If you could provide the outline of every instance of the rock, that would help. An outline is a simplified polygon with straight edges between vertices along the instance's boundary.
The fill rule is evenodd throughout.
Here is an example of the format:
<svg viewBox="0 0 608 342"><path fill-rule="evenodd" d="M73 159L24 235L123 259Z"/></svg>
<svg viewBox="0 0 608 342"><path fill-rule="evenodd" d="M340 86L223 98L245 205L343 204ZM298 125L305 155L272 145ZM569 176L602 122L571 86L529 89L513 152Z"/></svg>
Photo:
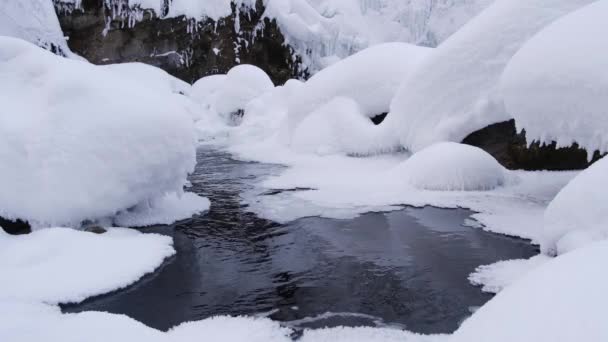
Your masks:
<svg viewBox="0 0 608 342"><path fill-rule="evenodd" d="M108 231L104 228L99 226L92 226L84 229L84 231L89 232L96 234L103 234L107 232Z"/></svg>
<svg viewBox="0 0 608 342"><path fill-rule="evenodd" d="M17 219L16 221L9 220L4 218L0 217L0 225L8 234L17 235L26 234L31 233L31 227L28 222Z"/></svg>
<svg viewBox="0 0 608 342"><path fill-rule="evenodd" d="M515 120L510 120L488 126L482 129L472 133L461 142L467 144L481 148L490 154L500 162L505 167L511 169L538 170L571 170L584 169L602 157L599 153L595 152L590 163L587 158L587 152L575 145L565 148L556 148L556 144L546 145L541 146L538 142L533 143L528 148L525 133L516 133Z"/></svg>
<svg viewBox="0 0 608 342"><path fill-rule="evenodd" d="M232 14L215 22L209 18L198 21L181 16L173 18L161 18L151 10L132 9L123 4L121 11L114 11L108 7L108 2L103 0L83 0L79 8L54 0L55 6L63 32L69 37L68 44L71 50L84 57L94 64L103 64L129 62L142 62L156 66L185 81L191 83L204 76L221 73L225 73L237 64L252 64L260 67L269 75L275 84L282 84L293 77L306 77L307 73L301 66L300 60L286 44L284 38L275 21L262 17L264 10L262 1L258 0L255 9L238 9L232 3ZM141 19L136 21L131 18L137 10ZM239 25L234 25L238 15ZM112 18L112 13L121 12ZM235 26L241 28L237 33Z"/></svg>

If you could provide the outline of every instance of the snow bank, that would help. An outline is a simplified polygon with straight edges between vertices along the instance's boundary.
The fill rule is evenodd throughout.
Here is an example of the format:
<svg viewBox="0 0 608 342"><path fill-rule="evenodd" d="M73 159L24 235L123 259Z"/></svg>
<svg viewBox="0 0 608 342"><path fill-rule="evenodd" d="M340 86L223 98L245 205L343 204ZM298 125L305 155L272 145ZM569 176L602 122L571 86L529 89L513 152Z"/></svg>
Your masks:
<svg viewBox="0 0 608 342"><path fill-rule="evenodd" d="M169 74L165 71L159 68L143 63L133 62L135 63L125 63L102 65L101 68L114 72L118 76L128 78L141 84L141 87L144 87L149 90L164 92L168 94L175 93L175 94L188 95L191 90L191 85Z"/></svg>
<svg viewBox="0 0 608 342"><path fill-rule="evenodd" d="M490 190L504 184L506 170L488 153L476 147L454 143L446 142L432 145L415 154L399 166L399 172L407 179L410 184L419 189L445 191L469 191Z"/></svg>
<svg viewBox="0 0 608 342"><path fill-rule="evenodd" d="M543 252L549 254L561 254L580 247L593 241L608 238L608 195L603 187L608 181L608 158L604 157L582 172L560 191L555 198L549 205L545 213L544 228L544 235L541 246Z"/></svg>
<svg viewBox="0 0 608 342"><path fill-rule="evenodd" d="M324 155L340 153L359 156L376 154L397 149L398 143L397 139L390 140L391 136L386 134L382 128L373 124L362 112L358 104L349 98L337 97L310 114L298 125L291 139L290 149L300 153L314 153L318 155Z"/></svg>
<svg viewBox="0 0 608 342"><path fill-rule="evenodd" d="M391 101L401 83L429 53L431 49L411 45L404 43L387 43L368 48L333 65L323 70L311 77L289 102L289 127L292 132L301 121L309 114L336 97L346 97L356 101L365 115L370 117L387 112Z"/></svg>
<svg viewBox="0 0 608 342"><path fill-rule="evenodd" d="M492 293L497 293L501 291L540 266L552 259L542 254L540 254L529 259L517 259L500 261L489 265L484 265L477 267L475 271L469 275L469 281L476 286L482 286L482 291Z"/></svg>
<svg viewBox="0 0 608 342"><path fill-rule="evenodd" d="M601 37L608 31L608 2L598 1L562 18L543 30L529 41L513 58L506 69L502 79L502 89L508 111L516 120L518 129L525 129L529 141L536 140L546 144L556 140L558 146L570 146L575 142L588 151L590 159L595 150L608 152L608 119L605 112L608 107L608 46Z"/></svg>
<svg viewBox="0 0 608 342"><path fill-rule="evenodd" d="M30 42L59 54L67 56L75 56L68 47L55 12L52 2L47 0L3 0L0 4L0 36L10 36L26 40Z"/></svg>
<svg viewBox="0 0 608 342"><path fill-rule="evenodd" d="M306 330L299 341L304 342L435 342L448 341L449 335L421 335L402 330L385 328L357 327L338 327L334 328L329 328L313 330Z"/></svg>
<svg viewBox="0 0 608 342"><path fill-rule="evenodd" d="M187 174L192 171L195 164L194 129L182 96L144 88L141 83L85 62L64 59L18 39L0 37L0 104L0 161L0 216L29 220L35 226L78 225L84 220L91 220L112 216L118 212L170 192L181 193Z"/></svg>
<svg viewBox="0 0 608 342"><path fill-rule="evenodd" d="M154 271L165 259L175 253L171 237L154 234L142 234L137 231L128 229L109 229L105 234L97 234L65 228L49 228L26 235L12 236L5 233L0 229L0 271L2 278L0 285L0 302L6 298L15 300L44 302L50 304L79 302L91 296L97 295L125 287L135 282L146 274Z"/></svg>
<svg viewBox="0 0 608 342"><path fill-rule="evenodd" d="M551 341L555 342L586 341L608 341L608 327L605 323L605 309L608 305L608 297L605 292L608 287L608 278L602 268L602 262L608 258L608 242L602 241L556 258L546 263L505 289L478 310L455 333L450 341L457 342L510 342L514 341L523 342Z"/></svg>
<svg viewBox="0 0 608 342"><path fill-rule="evenodd" d="M149 201L142 203L127 211L122 212L115 218L114 223L120 226L131 227L140 227L149 226L157 224L170 224L179 220L192 217L194 215L210 209L210 202L207 198L199 196L193 193L186 193L182 194L172 193L168 193L161 197L155 198Z"/></svg>
<svg viewBox="0 0 608 342"><path fill-rule="evenodd" d="M404 147L415 152L435 142L442 141L461 142L468 134L494 123L508 120L510 117L505 110L498 88L500 77L508 61L531 36L556 19L565 14L594 1L592 0L498 0L439 46L411 75L402 85L393 102L386 123L396 128Z"/></svg>
<svg viewBox="0 0 608 342"><path fill-rule="evenodd" d="M444 0L435 1L425 0L404 1L398 0L265 0L266 9L265 16L276 20L287 42L302 59L304 64L314 73L342 59L371 46L382 43L399 41L428 46L435 46L445 39L494 0L466 0L462 1Z"/></svg>

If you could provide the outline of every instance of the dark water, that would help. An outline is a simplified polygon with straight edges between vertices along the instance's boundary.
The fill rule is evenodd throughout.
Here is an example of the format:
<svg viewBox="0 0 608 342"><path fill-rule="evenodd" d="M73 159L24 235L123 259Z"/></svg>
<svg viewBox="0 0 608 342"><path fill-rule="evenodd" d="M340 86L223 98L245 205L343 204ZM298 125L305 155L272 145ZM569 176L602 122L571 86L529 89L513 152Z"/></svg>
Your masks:
<svg viewBox="0 0 608 342"><path fill-rule="evenodd" d="M265 315L296 328L344 325L396 326L423 333L452 332L471 310L492 298L467 282L467 276L476 266L500 260L533 256L536 250L526 242L462 226L472 212L431 208L415 209L411 208L389 213L371 213L349 220L306 218L284 225L258 218L243 205L240 196L245 190L251 190L253 179L277 170L275 166L235 161L223 152L200 150L198 154L199 166L191 179L193 190L211 198L213 207L208 214L167 227L153 227L145 230L174 236L177 255L166 262L158 271L125 290L90 299L81 304L62 307L65 312L96 310L126 314L152 327L164 330L185 321L202 319L215 315Z"/></svg>

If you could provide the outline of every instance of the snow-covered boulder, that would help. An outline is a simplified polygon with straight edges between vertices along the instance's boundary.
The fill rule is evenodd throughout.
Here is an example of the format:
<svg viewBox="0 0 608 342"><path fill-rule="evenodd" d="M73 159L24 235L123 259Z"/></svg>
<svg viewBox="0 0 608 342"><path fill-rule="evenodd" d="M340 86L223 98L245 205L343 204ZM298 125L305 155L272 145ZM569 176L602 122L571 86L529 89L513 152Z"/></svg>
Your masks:
<svg viewBox="0 0 608 342"><path fill-rule="evenodd" d="M324 155L340 153L354 155L369 155L384 152L391 148L395 148L399 145L397 140L389 141L391 136L383 133L382 128L373 124L362 112L358 104L353 99L338 97L309 114L297 127L292 137L290 146L292 150L303 153L315 153L319 155Z"/></svg>
<svg viewBox="0 0 608 342"><path fill-rule="evenodd" d="M130 78L131 80L140 82L145 89L152 89L167 93L168 94L172 93L184 95L188 95L191 90L191 85L169 74L165 71L159 68L143 63L133 62L135 63L125 63L102 65L101 67L117 73L120 77Z"/></svg>
<svg viewBox="0 0 608 342"><path fill-rule="evenodd" d="M505 183L505 169L488 153L476 147L456 143L444 142L432 145L416 153L398 167L399 171L411 185L419 189L442 191L476 191L491 190Z"/></svg>
<svg viewBox="0 0 608 342"><path fill-rule="evenodd" d="M608 287L608 278L602 264L608 257L608 241L602 241L556 258L543 264L503 290L495 297L476 311L473 316L465 321L449 340L453 342L536 342L541 341L566 342L577 341L596 342L608 340L608 326L605 321L605 311L608 306L608 297L605 292Z"/></svg>
<svg viewBox="0 0 608 342"><path fill-rule="evenodd" d="M575 142L587 150L590 155L596 150L608 152L608 45L603 37L608 31L608 2L598 1L566 16L550 25L528 41L509 63L502 78L502 90L507 110L515 118L518 129L525 129L527 138L545 143L556 141L558 146L570 146Z"/></svg>
<svg viewBox="0 0 608 342"><path fill-rule="evenodd" d="M26 40L30 42L59 54L69 56L75 56L68 47L59 23L52 1L46 0L4 0L0 2L0 36L10 36Z"/></svg>
<svg viewBox="0 0 608 342"><path fill-rule="evenodd" d="M549 254L563 254L593 241L608 238L608 194L604 186L608 183L608 158L604 157L577 176L561 190L549 205L545 212L543 238L541 246L543 252Z"/></svg>
<svg viewBox="0 0 608 342"><path fill-rule="evenodd" d="M261 69L255 66L246 64L242 64L234 67L225 75L216 75L205 77L194 83L191 96L196 100L203 105L205 109L217 114L223 118L229 123L234 119L233 115L239 111L243 111L249 102L259 96L273 89L274 85L268 75Z"/></svg>
<svg viewBox="0 0 608 342"><path fill-rule="evenodd" d="M140 82L88 63L59 57L19 39L0 37L0 151L0 217L24 219L37 226L60 225L79 225L82 221L103 218L170 192L181 193L188 173L192 171L195 164L195 150L194 129L184 101L184 96L146 88Z"/></svg>
<svg viewBox="0 0 608 342"><path fill-rule="evenodd" d="M404 81L393 102L386 123L396 128L403 146L414 152L439 141L449 141L460 142L469 134L491 124L508 120L510 117L505 110L498 88L500 78L506 65L512 57L527 40L544 27L561 16L594 1L592 0L498 0L444 42Z"/></svg>
<svg viewBox="0 0 608 342"><path fill-rule="evenodd" d="M390 103L401 83L432 50L428 48L420 47L404 43L388 43L371 47L330 66L311 77L289 102L289 128L292 133L306 116L336 97L347 97L358 103L363 114L371 117L388 111Z"/></svg>

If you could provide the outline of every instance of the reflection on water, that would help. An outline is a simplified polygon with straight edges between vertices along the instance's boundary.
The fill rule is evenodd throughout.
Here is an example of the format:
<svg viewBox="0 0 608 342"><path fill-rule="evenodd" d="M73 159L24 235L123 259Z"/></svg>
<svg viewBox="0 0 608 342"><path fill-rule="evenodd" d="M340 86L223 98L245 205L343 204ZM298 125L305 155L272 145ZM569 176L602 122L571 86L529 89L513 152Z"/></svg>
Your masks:
<svg viewBox="0 0 608 342"><path fill-rule="evenodd" d="M178 253L154 274L127 289L87 300L84 304L63 307L66 312L97 310L126 314L150 326L165 330L182 322L223 314L234 315L265 315L294 328L348 325L396 326L423 333L452 332L469 313L470 309L486 302L491 297L468 283L467 276L476 266L506 259L532 256L535 250L526 242L463 226L470 215L470 211L430 208L416 209L412 208L386 213L371 213L349 220L306 218L283 225L259 218L248 210L239 197L259 177L277 171L277 166L235 161L222 151L199 150L199 165L191 180L193 186L191 190L209 197L212 201L212 209L208 214L167 227L154 227L147 230L172 235Z"/></svg>

